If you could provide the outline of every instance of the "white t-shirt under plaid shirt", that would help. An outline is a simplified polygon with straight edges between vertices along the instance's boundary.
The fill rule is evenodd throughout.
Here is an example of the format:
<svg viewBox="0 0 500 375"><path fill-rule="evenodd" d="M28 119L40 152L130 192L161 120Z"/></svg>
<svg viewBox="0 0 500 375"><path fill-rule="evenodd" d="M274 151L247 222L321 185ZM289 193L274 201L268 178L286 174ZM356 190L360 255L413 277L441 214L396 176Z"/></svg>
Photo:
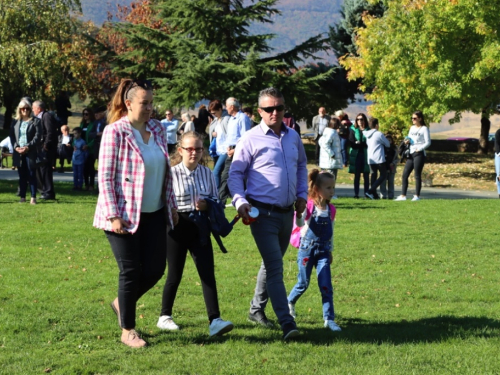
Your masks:
<svg viewBox="0 0 500 375"><path fill-rule="evenodd" d="M173 189L176 199L178 207L178 212L190 212L196 210L196 202L200 199L208 198L217 199L218 193L214 177L212 171L207 167L199 165L191 172L182 162L172 167Z"/></svg>

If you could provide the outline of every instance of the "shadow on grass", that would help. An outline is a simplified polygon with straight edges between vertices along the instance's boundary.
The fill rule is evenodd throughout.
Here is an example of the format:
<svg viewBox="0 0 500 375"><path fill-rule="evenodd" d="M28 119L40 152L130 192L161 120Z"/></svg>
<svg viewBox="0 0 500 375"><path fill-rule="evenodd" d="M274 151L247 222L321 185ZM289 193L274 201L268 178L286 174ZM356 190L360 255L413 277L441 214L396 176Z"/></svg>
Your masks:
<svg viewBox="0 0 500 375"><path fill-rule="evenodd" d="M500 334L500 321L486 317L465 317L444 316L407 321L376 323L360 319L340 319L339 322L342 328L342 332L332 332L319 324L313 328L307 328L298 324L300 336L291 342L305 343L326 346L339 341L353 343L365 343L379 345L386 344L397 345L440 342L456 338L462 340L472 338L498 338ZM205 334L187 335L181 331L177 332L141 333L146 341L153 341L155 346L167 342L177 341L184 344L206 345L219 344L228 341L242 341L252 344L258 344L262 345L283 342L281 330L277 324L271 329L260 327L248 322L248 324L236 324L234 330L222 336L208 336L208 326Z"/></svg>
<svg viewBox="0 0 500 375"><path fill-rule="evenodd" d="M435 188L452 188L452 185L450 184L432 184L432 187Z"/></svg>
<svg viewBox="0 0 500 375"><path fill-rule="evenodd" d="M439 164L454 164L459 163L476 164L480 164L487 160L491 159L491 155L485 155L474 153L445 152L438 152L428 151L427 154L426 164L438 163Z"/></svg>
<svg viewBox="0 0 500 375"><path fill-rule="evenodd" d="M337 201L333 201L334 206L338 209L347 210L365 210L382 209L386 209L386 207L374 204L373 205L369 205L365 204L366 200L355 200L354 202L350 203L337 203ZM365 203L362 205L356 203L357 201Z"/></svg>
<svg viewBox="0 0 500 375"><path fill-rule="evenodd" d="M443 177L454 178L472 178L477 180L490 181L495 181L496 177L496 173L494 172L487 173L485 172L455 172L453 173L445 173L444 172Z"/></svg>
<svg viewBox="0 0 500 375"><path fill-rule="evenodd" d="M349 319L340 321L343 331L338 333L331 333L324 328L304 329L300 339L318 345L323 345L338 340L354 343L367 343L400 345L410 343L424 343L439 342L454 338L464 339L471 338L498 338L500 334L500 321L486 317L466 317L443 316L410 321L403 320L396 322L374 323L360 319Z"/></svg>

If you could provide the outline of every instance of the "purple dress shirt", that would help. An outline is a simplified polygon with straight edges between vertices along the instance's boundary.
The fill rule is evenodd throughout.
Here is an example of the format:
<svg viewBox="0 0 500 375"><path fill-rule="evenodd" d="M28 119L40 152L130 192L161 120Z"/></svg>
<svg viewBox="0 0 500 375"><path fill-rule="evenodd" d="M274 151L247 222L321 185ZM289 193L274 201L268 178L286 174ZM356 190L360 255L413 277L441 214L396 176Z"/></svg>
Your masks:
<svg viewBox="0 0 500 375"><path fill-rule="evenodd" d="M307 199L308 190L307 181L307 160L304 148L298 133L282 124L280 135L279 137L262 121L258 126L254 127L243 135L236 146L229 174L228 185L233 198L232 203L238 209L243 203L248 203L247 198L282 207L287 207L294 203L298 197ZM247 178L245 191L244 181Z"/></svg>

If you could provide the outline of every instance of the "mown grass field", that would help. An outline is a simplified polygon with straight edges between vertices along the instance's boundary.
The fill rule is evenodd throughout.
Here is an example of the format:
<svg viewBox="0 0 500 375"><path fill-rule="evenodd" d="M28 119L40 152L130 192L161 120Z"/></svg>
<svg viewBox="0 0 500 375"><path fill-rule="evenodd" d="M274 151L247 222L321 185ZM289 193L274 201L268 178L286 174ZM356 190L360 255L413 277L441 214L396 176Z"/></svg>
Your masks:
<svg viewBox="0 0 500 375"><path fill-rule="evenodd" d="M338 208L332 276L335 292L335 310L343 332L333 333L322 327L321 302L314 275L310 288L297 305L297 323L302 333L296 342L283 343L280 331L256 327L246 320L260 259L248 228L239 223L224 242L230 253L214 252L222 317L235 323L235 330L220 338L210 338L199 279L192 261L188 260L174 309L174 319L182 328L177 332L161 332L156 326L161 300L162 281L139 301L137 326L151 345L144 349L134 350L121 345L118 324L108 304L117 294L117 266L103 233L91 227L96 195L71 192L69 184L57 184L58 202L43 202L35 206L17 203L14 182L0 181L0 205L3 215L0 233L0 374L261 374L495 374L500 372L500 273L500 237L498 226L500 207L497 200L425 200L418 203L345 199L334 201ZM296 281L295 250L290 247L284 259L286 287L289 291ZM236 211L228 208L227 215L232 218ZM267 314L274 319L270 305Z"/></svg>

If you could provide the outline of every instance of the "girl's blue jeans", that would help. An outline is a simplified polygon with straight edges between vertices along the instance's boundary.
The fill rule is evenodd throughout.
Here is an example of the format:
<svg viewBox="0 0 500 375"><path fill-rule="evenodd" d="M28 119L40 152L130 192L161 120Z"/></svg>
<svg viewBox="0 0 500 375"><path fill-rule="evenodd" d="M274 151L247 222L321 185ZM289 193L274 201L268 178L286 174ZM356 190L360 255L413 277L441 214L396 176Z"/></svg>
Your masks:
<svg viewBox="0 0 500 375"><path fill-rule="evenodd" d="M333 289L331 279L331 271L329 261L329 249L331 249L331 241L321 243L314 240L309 240L302 237L297 259L298 269L298 280L296 284L293 288L288 297L288 303L295 304L300 297L308 288L313 267L316 267L316 271L319 289L322 297L323 315L323 320L334 320L333 293Z"/></svg>

